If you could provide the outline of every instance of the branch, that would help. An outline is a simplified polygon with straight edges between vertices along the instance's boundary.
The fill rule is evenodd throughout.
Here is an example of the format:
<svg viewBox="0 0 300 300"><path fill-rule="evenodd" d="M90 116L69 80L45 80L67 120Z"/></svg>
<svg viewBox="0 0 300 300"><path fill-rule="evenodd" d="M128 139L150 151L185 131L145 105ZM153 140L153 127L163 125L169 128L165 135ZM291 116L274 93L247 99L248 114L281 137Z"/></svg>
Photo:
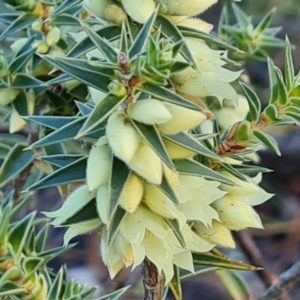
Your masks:
<svg viewBox="0 0 300 300"><path fill-rule="evenodd" d="M257 274L260 278L266 287L268 287L276 283L277 281L277 276L271 271L269 267L264 260L258 248L247 231L240 231L234 233L235 238L241 248L248 259L250 263L258 267L262 268L263 269L257 271Z"/></svg>
<svg viewBox="0 0 300 300"><path fill-rule="evenodd" d="M278 281L269 288L258 300L275 300L279 299L282 295L290 290L296 282L300 280L300 261L299 261L293 265L293 267L284 272L278 277Z"/></svg>
<svg viewBox="0 0 300 300"><path fill-rule="evenodd" d="M159 274L158 275L158 271L156 267L150 260L146 258L144 261L143 266L143 277L144 291L145 291L143 300L162 300L163 288L164 287L163 280Z"/></svg>

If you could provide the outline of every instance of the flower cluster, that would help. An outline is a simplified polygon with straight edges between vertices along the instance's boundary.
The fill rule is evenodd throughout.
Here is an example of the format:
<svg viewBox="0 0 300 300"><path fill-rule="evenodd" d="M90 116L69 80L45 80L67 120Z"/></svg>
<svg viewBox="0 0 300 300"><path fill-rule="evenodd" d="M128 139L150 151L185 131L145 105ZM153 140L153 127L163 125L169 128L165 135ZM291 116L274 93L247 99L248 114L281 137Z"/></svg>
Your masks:
<svg viewBox="0 0 300 300"><path fill-rule="evenodd" d="M208 252L217 245L235 247L229 230L238 230L250 227L262 228L261 221L252 207L268 199L270 195L262 191L257 185L259 178L252 179L245 175L242 180L225 171L216 172L198 162L196 158L200 155L208 157L212 163L221 159L213 152L205 148L200 137L193 133L193 129L200 126L210 115L201 105L201 97L214 96L222 103L225 98L237 102L237 94L230 84L241 74L224 68L226 56L224 52L210 49L202 40L191 38L184 38L184 42L195 63L194 67L186 65L184 69L176 72L161 73L167 81L154 81L158 85L172 84L174 90L185 99L194 101L198 105L191 107L185 103L165 101L148 93L134 93L135 89L157 74L161 66L175 61L186 63L186 59L182 54L170 55L161 55L161 49L156 47L156 57L149 49L145 49L148 54L132 58L125 68L129 73L120 72L109 85L109 92L123 100L109 113L105 127L105 133L92 147L88 156L86 172L86 184L75 190L66 200L60 209L46 215L54 219L53 225L66 225L71 217L83 209L89 203L95 203L96 214L90 220L70 225L65 237L65 244L75 235L97 229L101 231L101 253L112 278L124 267L137 267L146 257L155 264L159 272L164 274L167 284L174 276L173 265L194 272L192 252ZM90 0L87 5L90 12L108 22L120 24L129 16L134 22L145 23L153 14L157 4L154 0L142 1L100 1ZM198 27L207 32L212 28L207 23L190 17L203 11L216 1L165 1L158 12L177 26ZM106 100L100 100L102 92L90 89L93 101L99 106ZM136 86L128 84L134 80L138 82ZM147 65L148 58L152 63ZM202 167L205 171L199 172Z"/></svg>

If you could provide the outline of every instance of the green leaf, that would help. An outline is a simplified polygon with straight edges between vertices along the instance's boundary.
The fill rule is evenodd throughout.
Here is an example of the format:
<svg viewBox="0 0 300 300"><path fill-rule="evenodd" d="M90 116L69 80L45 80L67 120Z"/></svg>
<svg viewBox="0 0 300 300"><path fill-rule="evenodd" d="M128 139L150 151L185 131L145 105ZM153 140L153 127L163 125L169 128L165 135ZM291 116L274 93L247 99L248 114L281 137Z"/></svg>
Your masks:
<svg viewBox="0 0 300 300"><path fill-rule="evenodd" d="M118 61L118 54L115 50L115 49L111 44L111 43L101 37L90 28L87 26L83 24L81 25L89 37L90 39L98 49L106 58L108 61L114 64L116 64Z"/></svg>
<svg viewBox="0 0 300 300"><path fill-rule="evenodd" d="M192 102L187 100L181 96L164 87L160 86L157 86L146 82L140 87L138 89L150 95L151 95L160 100L165 101L194 110L201 111L201 107L197 105Z"/></svg>
<svg viewBox="0 0 300 300"><path fill-rule="evenodd" d="M300 107L293 106L289 106L288 108L284 110L284 114L288 116L293 117L295 120L300 121Z"/></svg>
<svg viewBox="0 0 300 300"><path fill-rule="evenodd" d="M240 84L247 99L249 106L249 112L247 118L248 121L253 122L251 121L257 122L260 116L261 108L261 103L259 98L255 92L249 87L245 84L241 82L240 83Z"/></svg>
<svg viewBox="0 0 300 300"><path fill-rule="evenodd" d="M132 121L132 123L139 133L143 138L146 142L154 151L161 159L167 166L169 168L174 170L174 166L172 160L170 159L168 154L161 137L158 131L155 127L155 126L145 124Z"/></svg>
<svg viewBox="0 0 300 300"><path fill-rule="evenodd" d="M78 138L85 135L85 134L89 132L106 119L125 99L126 98L120 98L114 95L110 94L108 94L104 99L98 103L90 114L77 135L76 138Z"/></svg>
<svg viewBox="0 0 300 300"><path fill-rule="evenodd" d="M17 32L19 32L23 29L29 27L33 22L39 18L39 16L35 14L26 13L21 15L16 19L4 30L0 36L0 41Z"/></svg>
<svg viewBox="0 0 300 300"><path fill-rule="evenodd" d="M45 146L61 142L67 141L67 140L75 138L75 137L84 123L86 119L85 115L84 117L78 118L71 122L65 125L42 138L38 140L32 144L28 147L29 149L38 147Z"/></svg>
<svg viewBox="0 0 300 300"><path fill-rule="evenodd" d="M24 144L20 144L18 143L12 148L11 148L2 165L0 171L0 187L4 186L7 182L11 180L19 174L34 161L34 153L31 151L23 151L24 147Z"/></svg>
<svg viewBox="0 0 300 300"><path fill-rule="evenodd" d="M63 222L61 225L66 226L74 224L77 224L82 222L89 221L97 219L99 220L99 218L96 207L96 201L93 199L80 210L75 214Z"/></svg>
<svg viewBox="0 0 300 300"><path fill-rule="evenodd" d="M67 56L70 57L77 57L95 48L97 48L96 47L89 37L85 37L81 42L76 44L70 51ZM109 27L101 28L102 29L96 31L96 34L103 38L104 38L111 42L118 39L120 37L121 31L121 27L119 26L107 26Z"/></svg>
<svg viewBox="0 0 300 300"><path fill-rule="evenodd" d="M0 159L4 159L6 157L9 152L11 148L10 146L2 143L0 143Z"/></svg>
<svg viewBox="0 0 300 300"><path fill-rule="evenodd" d="M242 172L241 174L238 170L236 170L234 165L232 165L224 163L220 163L221 168L225 170L239 179L243 181L249 181L243 176Z"/></svg>
<svg viewBox="0 0 300 300"><path fill-rule="evenodd" d="M158 9L159 8L157 8L152 15L143 26L134 40L129 50L129 57L132 58L136 55L140 54L143 51L148 39L151 34L151 31L153 27L157 15Z"/></svg>
<svg viewBox="0 0 300 300"><path fill-rule="evenodd" d="M166 38L171 39L172 43L180 42L184 41L184 38L177 26L161 15L160 15L156 18L155 25L157 27L161 27L162 31ZM195 68L196 68L196 63L188 47L184 42L181 50L181 53L186 60Z"/></svg>
<svg viewBox="0 0 300 300"><path fill-rule="evenodd" d="M39 157L39 158L51 164L52 165L59 167L64 167L74 162L83 157L83 155L77 154L59 154L55 155L43 156Z"/></svg>
<svg viewBox="0 0 300 300"><path fill-rule="evenodd" d="M249 291L249 287L242 277L238 275L235 271L229 270L219 270L217 271L216 272L217 276L219 277L222 283L222 284L226 289L233 299L240 300L252 299L253 297Z"/></svg>
<svg viewBox="0 0 300 300"><path fill-rule="evenodd" d="M6 24L10 24L14 22L20 15L20 13L19 12L15 13L15 12L13 13L1 13L0 16L0 21Z"/></svg>
<svg viewBox="0 0 300 300"><path fill-rule="evenodd" d="M204 177L205 179L209 179L221 182L230 185L234 185L234 183L232 182L224 176L214 171L208 167L196 161L189 159L176 159L175 161L174 159L174 164L178 172L185 175Z"/></svg>
<svg viewBox="0 0 300 300"><path fill-rule="evenodd" d="M119 198L121 194L125 184L130 174L130 170L124 162L114 157L113 161L111 177L109 187L110 200L109 203L109 215L111 218L114 214L117 208L119 202Z"/></svg>
<svg viewBox="0 0 300 300"><path fill-rule="evenodd" d="M45 224L40 231L36 234L35 239L35 246L34 251L37 253L39 253L43 251L45 247L46 242L48 234L48 230L49 228L48 224Z"/></svg>
<svg viewBox="0 0 300 300"><path fill-rule="evenodd" d="M163 175L161 184L157 186L167 197L175 203L179 203L179 201L176 193L173 189L172 187L168 182L165 176Z"/></svg>
<svg viewBox="0 0 300 300"><path fill-rule="evenodd" d="M264 173L271 172L273 171L267 168L262 167L253 165L247 165L243 164L241 165L234 165L234 168L239 172L245 175L251 176L255 176L259 173Z"/></svg>
<svg viewBox="0 0 300 300"><path fill-rule="evenodd" d="M68 183L75 182L84 181L85 179L86 165L86 157L84 157L64 167L59 169L43 178L39 181L28 187L26 191L28 191L46 188L47 187L56 186Z"/></svg>
<svg viewBox="0 0 300 300"><path fill-rule="evenodd" d="M258 270L258 268L250 265L235 261L232 261L226 258L224 258L210 254L202 253L193 253L193 260L194 264L203 266L218 267L222 268L239 270L246 271L254 271Z"/></svg>
<svg viewBox="0 0 300 300"><path fill-rule="evenodd" d="M103 296L99 298L95 299L96 300L115 300L119 299L119 297L123 295L130 287L131 286L127 286L123 288L106 295Z"/></svg>
<svg viewBox="0 0 300 300"><path fill-rule="evenodd" d="M269 85L269 93L270 91L269 103L275 103L278 97L278 93L277 80L277 76L275 71L275 67L271 59L269 58L267 58L268 69Z"/></svg>
<svg viewBox="0 0 300 300"><path fill-rule="evenodd" d="M220 160L220 158L218 155L211 151L207 148L200 142L195 139L190 135L189 134L184 132L180 132L180 133L172 135L164 135L165 138L183 147L195 152L199 154L213 159Z"/></svg>
<svg viewBox="0 0 300 300"><path fill-rule="evenodd" d="M35 212L29 214L19 221L17 222L15 226L11 229L9 237L9 242L11 246L11 248L14 253L14 257L17 262L18 260L19 255L20 256L24 249L25 244L28 240L28 236L32 227L35 215Z"/></svg>
<svg viewBox="0 0 300 300"><path fill-rule="evenodd" d="M46 83L35 78L29 75L20 73L15 76L11 86L17 89L25 89L34 88L38 88L42 86L46 88L47 87Z"/></svg>
<svg viewBox="0 0 300 300"><path fill-rule="evenodd" d="M254 136L258 139L271 150L275 152L277 155L281 156L281 154L276 141L275 140L271 135L267 134L262 131L260 131L256 130L255 132L254 130Z"/></svg>
<svg viewBox="0 0 300 300"><path fill-rule="evenodd" d="M51 21L51 25L60 27L61 26L68 26L66 25L73 26L80 26L80 22L79 19L73 16L66 14L61 14L58 16L54 17Z"/></svg>
<svg viewBox="0 0 300 300"><path fill-rule="evenodd" d="M90 113L91 113L92 109L93 108L81 102L75 100L75 103L80 112L80 113L82 116L87 115Z"/></svg>
<svg viewBox="0 0 300 300"><path fill-rule="evenodd" d="M180 277L182 281L189 278L193 277L197 275L204 274L210 272L214 272L220 268L214 267L206 267L200 266L202 267L196 266L195 267L195 273L192 273L186 270L180 270Z"/></svg>
<svg viewBox="0 0 300 300"><path fill-rule="evenodd" d="M59 299L59 297L62 291L61 292L63 281L63 276L64 268L63 270L62 266L56 275L54 280L47 295L47 299L50 300L55 300Z"/></svg>
<svg viewBox="0 0 300 300"><path fill-rule="evenodd" d="M87 60L74 59L70 58L57 58L55 59L48 56L43 56L43 59L49 62L55 67L60 70L68 74L74 78L87 85L95 88L103 92L108 92L108 85L111 81L110 77L112 69L110 68L104 68L98 63L93 63Z"/></svg>
<svg viewBox="0 0 300 300"><path fill-rule="evenodd" d="M285 78L285 82L287 89L289 92L293 89L295 72L294 67L292 55L290 42L287 36L285 42L286 42L285 55L285 67L284 72Z"/></svg>
<svg viewBox="0 0 300 300"><path fill-rule="evenodd" d="M74 121L80 119L77 117L65 117L47 116L27 116L22 118L26 119L25 120L34 122L38 124L55 130L60 128Z"/></svg>
<svg viewBox="0 0 300 300"><path fill-rule="evenodd" d="M281 119L279 115L278 109L274 104L270 104L265 108L264 113L271 121L277 121L281 120Z"/></svg>
<svg viewBox="0 0 300 300"><path fill-rule="evenodd" d="M178 222L176 219L168 219L166 218L165 220L168 225L172 230L177 239L182 247L185 248L186 246L185 242L184 237L181 230L180 229Z"/></svg>
<svg viewBox="0 0 300 300"><path fill-rule="evenodd" d="M69 9L82 2L81 0L64 0L61 5L54 9L54 10L48 18L49 19L51 19L58 15L63 13L69 10Z"/></svg>
<svg viewBox="0 0 300 300"><path fill-rule="evenodd" d="M169 286L176 300L182 300L182 294L181 281L179 267L178 267L174 265L174 275L172 279L169 283Z"/></svg>
<svg viewBox="0 0 300 300"><path fill-rule="evenodd" d="M213 44L220 47L220 48L232 50L242 53L242 51L237 48L236 47L229 44L215 36L211 34L206 33L202 31L194 29L187 27L182 26L178 26L178 28L181 32L181 34L185 37L189 37L198 39L203 40L209 44Z"/></svg>
<svg viewBox="0 0 300 300"><path fill-rule="evenodd" d="M249 16L237 5L234 3L232 3L231 2L234 13L234 17L235 16L238 22L240 28L244 29L248 28L250 24L249 20Z"/></svg>
<svg viewBox="0 0 300 300"><path fill-rule="evenodd" d="M126 215L127 214L126 211L119 207L117 207L116 211L115 211L113 216L111 219L108 229L108 245L110 245L118 232L120 225L122 221Z"/></svg>
<svg viewBox="0 0 300 300"><path fill-rule="evenodd" d="M258 24L253 32L253 36L257 36L262 34L269 26L271 22L271 20L273 16L274 13L275 15L277 8L276 10L276 6L275 8L271 9Z"/></svg>
<svg viewBox="0 0 300 300"><path fill-rule="evenodd" d="M22 72L22 69L26 64L31 57L32 57L36 50L36 48L32 48L24 52L20 55L15 58L10 64L9 66L10 72L10 74L14 74L18 72L18 71Z"/></svg>
<svg viewBox="0 0 300 300"><path fill-rule="evenodd" d="M285 105L288 103L289 97L288 92L282 77L281 71L279 68L275 67L275 70L277 79L278 87L277 85L278 91L278 99L277 99L280 105Z"/></svg>

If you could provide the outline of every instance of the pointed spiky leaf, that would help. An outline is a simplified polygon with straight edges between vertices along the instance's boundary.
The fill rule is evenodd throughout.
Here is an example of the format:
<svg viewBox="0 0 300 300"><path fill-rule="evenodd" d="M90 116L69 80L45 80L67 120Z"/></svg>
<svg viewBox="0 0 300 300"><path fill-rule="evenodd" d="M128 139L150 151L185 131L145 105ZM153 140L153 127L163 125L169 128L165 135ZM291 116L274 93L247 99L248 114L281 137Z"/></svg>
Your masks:
<svg viewBox="0 0 300 300"><path fill-rule="evenodd" d="M181 281L179 267L178 267L174 265L174 275L172 279L169 284L169 286L176 300L182 300L182 294Z"/></svg>
<svg viewBox="0 0 300 300"><path fill-rule="evenodd" d="M33 162L34 158L34 153L31 151L23 151L24 147L24 144L17 144L12 148L11 148L2 165L0 171L0 188L4 185L9 181L19 174L28 166Z"/></svg>
<svg viewBox="0 0 300 300"><path fill-rule="evenodd" d="M254 136L257 138L265 145L271 150L275 152L277 155L281 156L281 154L276 141L275 140L271 135L267 134L262 131L260 131L256 130L255 132L254 130Z"/></svg>
<svg viewBox="0 0 300 300"><path fill-rule="evenodd" d="M114 95L110 94L108 94L105 98L98 103L90 114L77 135L77 138L84 135L92 130L107 118L108 118L111 113L126 99L124 98L120 98Z"/></svg>
<svg viewBox="0 0 300 300"><path fill-rule="evenodd" d="M75 182L84 181L85 179L86 165L86 157L84 157L64 167L59 169L43 178L39 181L28 187L27 190L28 191L34 190L41 189L52 186L57 186L68 183Z"/></svg>
<svg viewBox="0 0 300 300"><path fill-rule="evenodd" d="M204 156L215 159L220 160L219 156L210 150L206 147L200 142L195 139L190 135L189 134L184 132L180 132L180 133L172 135L164 135L165 138L181 146L197 153Z"/></svg>
<svg viewBox="0 0 300 300"><path fill-rule="evenodd" d="M151 33L157 14L158 10L157 8L154 13L152 15L143 26L141 30L139 32L137 36L134 40L129 50L129 57L131 58L138 54L140 54L143 50Z"/></svg>
<svg viewBox="0 0 300 300"><path fill-rule="evenodd" d="M176 168L176 169L179 173L192 176L197 176L221 182L230 185L234 185L231 181L224 176L214 171L208 167L196 161L189 159L177 159L173 161Z"/></svg>
<svg viewBox="0 0 300 300"><path fill-rule="evenodd" d="M137 130L146 142L155 152L161 159L170 169L174 169L174 166L172 161L168 155L168 154L161 137L158 131L155 127L155 126L145 124L132 121L132 123Z"/></svg>
<svg viewBox="0 0 300 300"><path fill-rule="evenodd" d="M201 109L199 106L177 94L166 88L161 86L157 86L150 83L145 83L140 87L138 89L160 100L165 101L194 110L201 111Z"/></svg>

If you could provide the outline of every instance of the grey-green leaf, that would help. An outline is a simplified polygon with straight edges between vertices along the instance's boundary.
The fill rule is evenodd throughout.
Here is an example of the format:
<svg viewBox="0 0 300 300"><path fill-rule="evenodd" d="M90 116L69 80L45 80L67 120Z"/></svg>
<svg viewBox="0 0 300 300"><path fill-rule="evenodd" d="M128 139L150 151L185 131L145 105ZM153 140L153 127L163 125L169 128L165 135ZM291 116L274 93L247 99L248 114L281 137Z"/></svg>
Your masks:
<svg viewBox="0 0 300 300"><path fill-rule="evenodd" d="M42 189L47 187L56 186L68 183L75 182L84 181L86 176L85 177L86 167L86 157L84 157L64 167L59 169L43 178L39 181L28 187L27 191Z"/></svg>
<svg viewBox="0 0 300 300"><path fill-rule="evenodd" d="M33 162L34 158L34 153L31 151L23 151L24 147L25 148L24 144L17 144L12 148L11 148L2 165L0 171L0 187L1 187L11 180L20 173Z"/></svg>
<svg viewBox="0 0 300 300"><path fill-rule="evenodd" d="M146 142L155 152L167 166L168 168L173 169L174 169L174 167L173 163L168 154L161 137L158 131L155 127L155 126L145 124L132 121L132 123L137 130Z"/></svg>
<svg viewBox="0 0 300 300"><path fill-rule="evenodd" d="M271 135L267 134L262 131L260 131L256 130L255 132L254 130L254 136L258 139L271 150L275 152L277 155L281 156L281 154L276 141L275 140Z"/></svg>
<svg viewBox="0 0 300 300"><path fill-rule="evenodd" d="M198 141L188 134L184 132L180 132L180 133L172 135L164 135L165 138L181 146L182 147L186 148L199 154L213 159L220 160L220 157L216 154L207 148L199 141Z"/></svg>
<svg viewBox="0 0 300 300"><path fill-rule="evenodd" d="M108 94L103 100L98 103L90 114L80 130L77 136L77 138L83 136L87 133L93 130L93 129L107 118L108 118L111 113L126 99L124 98L120 98L114 95L110 94Z"/></svg>
<svg viewBox="0 0 300 300"><path fill-rule="evenodd" d="M203 177L207 179L215 180L229 185L233 185L235 184L224 176L214 171L208 167L194 160L190 159L177 159L173 161L176 168L176 169L179 173L192 176L196 176Z"/></svg>

